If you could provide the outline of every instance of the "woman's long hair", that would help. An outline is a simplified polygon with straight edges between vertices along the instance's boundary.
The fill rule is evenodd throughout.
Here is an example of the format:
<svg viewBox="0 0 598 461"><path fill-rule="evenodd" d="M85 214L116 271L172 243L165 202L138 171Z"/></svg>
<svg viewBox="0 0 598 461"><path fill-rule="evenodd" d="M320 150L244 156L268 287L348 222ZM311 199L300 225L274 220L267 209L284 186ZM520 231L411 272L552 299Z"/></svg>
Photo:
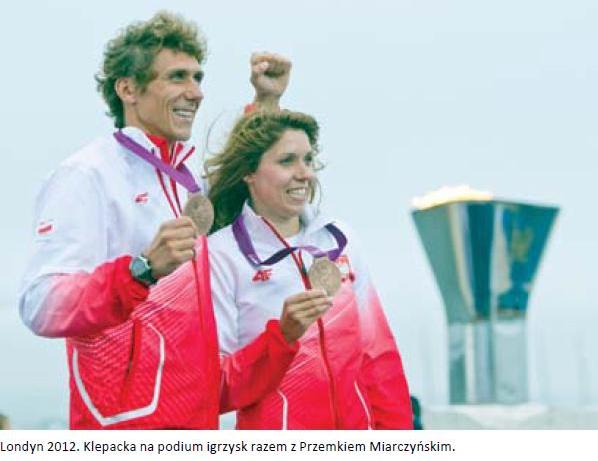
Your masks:
<svg viewBox="0 0 598 461"><path fill-rule="evenodd" d="M214 207L215 215L214 222L210 234L232 223L240 213L244 202L250 197L248 187L243 178L257 171L262 155L281 138L285 131L291 129L305 132L315 155L318 151L318 143L319 128L315 119L306 114L284 110L276 112L259 111L242 117L234 126L226 142L224 149L205 162L205 171L210 186L208 195ZM316 181L311 187L309 201L312 202L318 185Z"/></svg>

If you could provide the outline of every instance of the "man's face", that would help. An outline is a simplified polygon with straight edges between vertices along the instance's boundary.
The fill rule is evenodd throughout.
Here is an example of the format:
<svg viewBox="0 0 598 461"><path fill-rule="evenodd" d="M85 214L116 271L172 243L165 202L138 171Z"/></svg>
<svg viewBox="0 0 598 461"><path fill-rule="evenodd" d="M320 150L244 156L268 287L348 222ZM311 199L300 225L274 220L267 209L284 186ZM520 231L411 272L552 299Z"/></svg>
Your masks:
<svg viewBox="0 0 598 461"><path fill-rule="evenodd" d="M125 113L126 125L135 126L150 134L163 137L170 141L188 140L191 135L192 126L196 112L203 98L203 94L200 87L203 73L197 60L188 54L167 49L163 49L156 56L152 67L155 78L142 90L135 88L133 97Z"/></svg>

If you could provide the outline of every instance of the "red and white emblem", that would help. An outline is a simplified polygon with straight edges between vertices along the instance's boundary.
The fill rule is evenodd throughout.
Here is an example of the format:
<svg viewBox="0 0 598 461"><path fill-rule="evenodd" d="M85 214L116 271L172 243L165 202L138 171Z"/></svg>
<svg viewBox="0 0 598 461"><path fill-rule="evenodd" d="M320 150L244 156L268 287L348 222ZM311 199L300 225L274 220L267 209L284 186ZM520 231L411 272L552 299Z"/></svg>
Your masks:
<svg viewBox="0 0 598 461"><path fill-rule="evenodd" d="M271 278L272 270L273 269L261 269L257 271L252 279L253 282L263 282L267 281Z"/></svg>
<svg viewBox="0 0 598 461"><path fill-rule="evenodd" d="M36 234L39 236L45 236L53 232L54 231L54 227L53 220L47 220L45 221L41 221L38 225L36 229Z"/></svg>
<svg viewBox="0 0 598 461"><path fill-rule="evenodd" d="M355 276L352 270L351 265L349 259L347 255L340 255L335 262L337 266L340 270L342 275L341 283L348 280L352 282L355 280Z"/></svg>
<svg viewBox="0 0 598 461"><path fill-rule="evenodd" d="M142 204L144 204L148 202L148 198L149 198L148 192L144 192L136 195L134 199L135 203Z"/></svg>

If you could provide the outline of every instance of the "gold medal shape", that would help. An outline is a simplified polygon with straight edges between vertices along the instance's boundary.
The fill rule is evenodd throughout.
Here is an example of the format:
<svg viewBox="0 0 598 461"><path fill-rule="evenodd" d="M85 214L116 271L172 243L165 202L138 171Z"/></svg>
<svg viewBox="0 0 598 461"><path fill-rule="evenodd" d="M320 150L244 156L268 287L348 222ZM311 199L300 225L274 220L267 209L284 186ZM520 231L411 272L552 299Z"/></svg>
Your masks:
<svg viewBox="0 0 598 461"><path fill-rule="evenodd" d="M183 210L183 214L191 218L195 225L200 235L206 235L212 226L214 219L214 212L213 207L209 199L201 194L197 193L190 196Z"/></svg>
<svg viewBox="0 0 598 461"><path fill-rule="evenodd" d="M320 288L325 290L328 296L333 297L339 289L341 285L341 280L342 276L340 271L336 264L331 261L326 257L321 257L316 259L315 259L308 272L308 275L312 288Z"/></svg>

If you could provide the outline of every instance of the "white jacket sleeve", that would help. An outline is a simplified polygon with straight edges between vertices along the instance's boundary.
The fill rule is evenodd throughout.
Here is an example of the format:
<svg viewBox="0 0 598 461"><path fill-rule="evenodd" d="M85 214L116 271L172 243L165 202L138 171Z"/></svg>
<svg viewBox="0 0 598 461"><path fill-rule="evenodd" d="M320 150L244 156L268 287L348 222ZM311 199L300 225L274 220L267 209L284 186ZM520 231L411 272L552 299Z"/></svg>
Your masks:
<svg viewBox="0 0 598 461"><path fill-rule="evenodd" d="M25 324L37 334L45 336L60 337L90 334L125 320L131 308L131 303L123 300L131 296L143 299L147 296L147 290L132 283L127 270L127 262L122 257L112 262L106 261L109 241L105 215L107 208L104 197L90 175L80 169L69 166L62 166L52 174L41 190L37 198L35 213L35 230L31 257L20 289L19 304L21 316ZM125 284L133 289L124 289Z"/></svg>

